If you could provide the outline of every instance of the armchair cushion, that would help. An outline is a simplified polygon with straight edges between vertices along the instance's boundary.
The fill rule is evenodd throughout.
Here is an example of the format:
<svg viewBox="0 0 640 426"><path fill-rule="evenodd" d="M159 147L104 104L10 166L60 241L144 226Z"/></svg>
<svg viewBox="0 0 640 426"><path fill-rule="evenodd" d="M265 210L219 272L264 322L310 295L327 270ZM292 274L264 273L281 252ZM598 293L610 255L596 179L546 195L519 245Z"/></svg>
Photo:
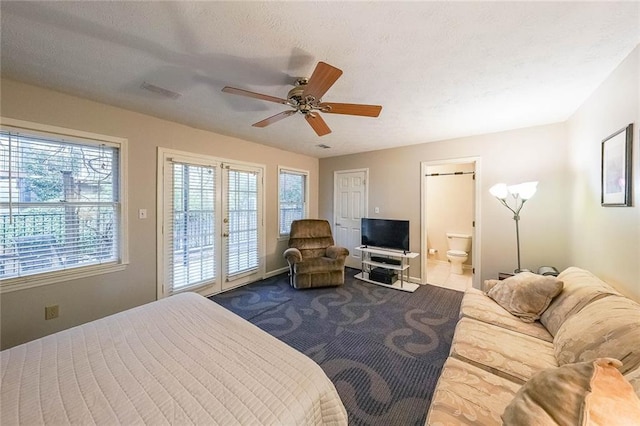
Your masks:
<svg viewBox="0 0 640 426"><path fill-rule="evenodd" d="M341 261L327 257L319 257L315 258L310 258L300 262L295 265L295 274L310 274L323 272L340 271L344 270L344 261Z"/></svg>

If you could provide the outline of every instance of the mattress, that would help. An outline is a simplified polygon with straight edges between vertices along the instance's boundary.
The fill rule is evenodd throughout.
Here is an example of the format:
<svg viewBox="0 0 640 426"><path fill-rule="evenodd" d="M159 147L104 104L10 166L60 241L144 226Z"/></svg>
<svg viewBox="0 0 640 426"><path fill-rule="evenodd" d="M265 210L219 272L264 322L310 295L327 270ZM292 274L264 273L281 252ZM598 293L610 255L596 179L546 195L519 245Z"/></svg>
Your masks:
<svg viewBox="0 0 640 426"><path fill-rule="evenodd" d="M208 424L277 425L347 424L347 414L333 384L318 365L306 356L210 300L193 293L185 293L157 301L67 330L0 352L1 380L1 425L18 424Z"/></svg>

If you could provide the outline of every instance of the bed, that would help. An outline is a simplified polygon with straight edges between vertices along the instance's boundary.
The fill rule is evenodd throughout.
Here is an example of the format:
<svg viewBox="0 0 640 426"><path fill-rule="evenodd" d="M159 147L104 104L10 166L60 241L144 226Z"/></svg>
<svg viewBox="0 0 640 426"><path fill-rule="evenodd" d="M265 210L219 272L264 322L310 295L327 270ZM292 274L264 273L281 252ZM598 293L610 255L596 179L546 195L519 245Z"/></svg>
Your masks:
<svg viewBox="0 0 640 426"><path fill-rule="evenodd" d="M26 424L209 424L276 425L347 424L347 415L334 386L319 366L306 356L217 304L194 293L183 293L66 330L1 352L1 425Z"/></svg>

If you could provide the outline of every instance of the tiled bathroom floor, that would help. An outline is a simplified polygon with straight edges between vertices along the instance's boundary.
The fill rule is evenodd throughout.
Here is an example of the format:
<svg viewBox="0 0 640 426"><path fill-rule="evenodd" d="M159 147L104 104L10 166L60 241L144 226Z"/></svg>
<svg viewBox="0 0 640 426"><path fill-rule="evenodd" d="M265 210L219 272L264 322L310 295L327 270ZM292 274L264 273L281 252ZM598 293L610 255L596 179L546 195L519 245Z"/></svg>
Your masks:
<svg viewBox="0 0 640 426"><path fill-rule="evenodd" d="M464 275L452 274L450 272L450 263L428 260L427 265L427 282L433 285L437 285L442 287L460 291L465 291L467 287L471 287L473 278L471 269L463 269Z"/></svg>

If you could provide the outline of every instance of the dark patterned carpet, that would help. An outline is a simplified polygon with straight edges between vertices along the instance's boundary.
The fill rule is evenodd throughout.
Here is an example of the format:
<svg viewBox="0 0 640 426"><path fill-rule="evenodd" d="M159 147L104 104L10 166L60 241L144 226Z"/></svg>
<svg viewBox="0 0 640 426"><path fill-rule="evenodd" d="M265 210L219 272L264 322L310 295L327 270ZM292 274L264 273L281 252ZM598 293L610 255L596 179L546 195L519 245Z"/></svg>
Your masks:
<svg viewBox="0 0 640 426"><path fill-rule="evenodd" d="M333 382L347 410L350 425L423 425L436 383L449 351L463 293L429 285L422 286L412 294L363 282L354 278L357 270L347 269L345 286L331 288L296 290L289 286L288 277L284 274L210 297L215 301L305 354L318 363Z"/></svg>

